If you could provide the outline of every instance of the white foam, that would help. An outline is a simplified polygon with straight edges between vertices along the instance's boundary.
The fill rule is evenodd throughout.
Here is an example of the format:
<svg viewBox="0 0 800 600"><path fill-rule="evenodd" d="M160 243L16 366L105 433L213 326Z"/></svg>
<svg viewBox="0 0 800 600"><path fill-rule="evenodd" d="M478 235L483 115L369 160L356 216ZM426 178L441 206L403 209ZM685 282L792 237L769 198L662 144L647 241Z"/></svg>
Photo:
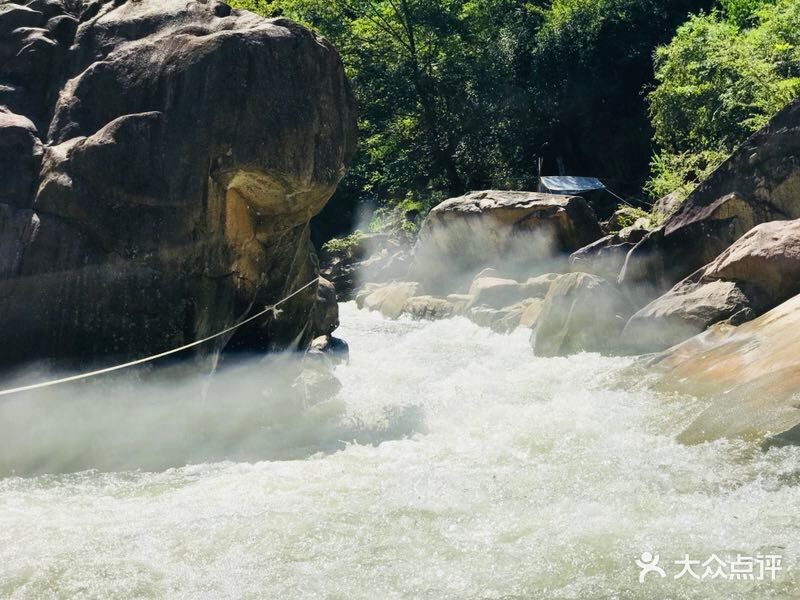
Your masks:
<svg viewBox="0 0 800 600"><path fill-rule="evenodd" d="M228 404L210 414L195 409L197 397L185 398L194 384L138 383L106 399L114 418L100 419L73 435L39 440L53 465L65 467L96 459L85 437L105 431L124 440L114 460L145 468L151 461L169 463L192 447L195 459L213 455L215 461L157 471L132 470L0 479L0 597L241 598L559 598L795 598L800 543L800 451L788 447L764 453L742 442L716 442L687 448L673 438L697 411L692 400L655 397L639 386L621 390L614 375L630 361L585 355L564 359L534 359L524 333L501 337L461 319L434 323L390 322L345 304L340 335L351 344L352 362L337 373L344 386L338 397L310 406L287 406L260 393L264 386L264 365L251 363L222 376ZM689 555L780 553L787 568L774 583L652 579L640 586L634 561L644 551L659 552L664 563ZM141 451L142 427L159 433L151 453ZM34 414L43 434L56 428L45 412ZM73 410L103 405L89 393ZM183 414L182 426L164 427L158 420ZM93 445L113 456L113 438ZM14 414L20 427L35 417ZM24 452L18 452L18 466L28 468ZM186 432L202 424L202 436Z"/></svg>

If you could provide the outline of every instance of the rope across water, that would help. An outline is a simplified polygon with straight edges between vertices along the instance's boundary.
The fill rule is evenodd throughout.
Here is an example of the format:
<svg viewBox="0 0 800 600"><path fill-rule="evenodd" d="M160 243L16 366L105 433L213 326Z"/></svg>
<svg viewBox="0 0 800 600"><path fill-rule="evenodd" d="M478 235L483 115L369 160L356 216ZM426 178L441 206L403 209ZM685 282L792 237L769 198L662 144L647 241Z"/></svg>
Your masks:
<svg viewBox="0 0 800 600"><path fill-rule="evenodd" d="M2 396L49 387L71 382L87 379L154 361L168 356L173 355L203 344L223 336L236 330L244 325L260 318L271 312L277 319L281 311L277 308L307 289L319 281L319 276L285 298L254 315L243 320L237 324L227 328L215 334L177 348L157 354L122 364L85 373L48 381L0 391L0 396Z"/></svg>

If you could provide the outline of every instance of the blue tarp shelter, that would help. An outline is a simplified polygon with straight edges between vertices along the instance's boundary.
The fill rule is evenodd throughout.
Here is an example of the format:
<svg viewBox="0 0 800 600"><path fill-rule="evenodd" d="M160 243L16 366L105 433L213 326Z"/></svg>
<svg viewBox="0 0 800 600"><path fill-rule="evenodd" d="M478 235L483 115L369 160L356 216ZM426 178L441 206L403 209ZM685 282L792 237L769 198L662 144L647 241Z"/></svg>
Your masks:
<svg viewBox="0 0 800 600"><path fill-rule="evenodd" d="M547 193L565 195L580 195L589 192L602 190L606 189L605 185L598 179L591 177L559 176L542 176L540 180L538 191L543 193Z"/></svg>

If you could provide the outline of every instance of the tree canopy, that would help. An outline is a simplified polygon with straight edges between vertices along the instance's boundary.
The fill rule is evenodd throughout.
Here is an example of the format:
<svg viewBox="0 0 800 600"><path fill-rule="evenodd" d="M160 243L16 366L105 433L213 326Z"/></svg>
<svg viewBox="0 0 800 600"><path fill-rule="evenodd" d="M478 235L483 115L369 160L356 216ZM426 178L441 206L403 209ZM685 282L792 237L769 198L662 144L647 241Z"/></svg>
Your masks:
<svg viewBox="0 0 800 600"><path fill-rule="evenodd" d="M311 26L332 41L341 54L358 104L361 145L352 167L323 216L326 226L318 242L347 229L358 205L423 207L468 190L492 187L528 189L535 185L540 163L544 172L598 176L624 195L661 194L676 188L685 188L797 92L798 0L233 0L233 5L269 16L287 16Z"/></svg>
<svg viewBox="0 0 800 600"><path fill-rule="evenodd" d="M670 44L656 52L656 85L649 97L655 144L660 150L653 162L653 177L647 187L655 196L679 189L685 194L736 147L800 92L800 0L724 0L724 10L691 17L679 30Z"/></svg>

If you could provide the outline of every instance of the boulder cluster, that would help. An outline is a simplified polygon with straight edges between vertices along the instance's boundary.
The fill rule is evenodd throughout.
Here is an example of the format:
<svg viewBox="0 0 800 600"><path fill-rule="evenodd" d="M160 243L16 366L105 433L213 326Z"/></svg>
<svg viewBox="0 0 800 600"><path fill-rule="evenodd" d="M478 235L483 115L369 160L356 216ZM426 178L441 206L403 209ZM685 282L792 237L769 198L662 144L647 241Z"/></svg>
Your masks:
<svg viewBox="0 0 800 600"><path fill-rule="evenodd" d="M647 218L610 232L608 223L599 223L591 207L582 198L525 192L481 191L450 199L433 209L424 222L404 274L366 282L355 295L358 306L395 318L406 315L419 320L462 316L502 333L529 328L535 355L556 356L585 352L612 354L641 354L662 351L720 324L734 326L753 320L800 293L800 98L781 111L680 204L667 197L662 203L672 214L657 228Z"/></svg>

